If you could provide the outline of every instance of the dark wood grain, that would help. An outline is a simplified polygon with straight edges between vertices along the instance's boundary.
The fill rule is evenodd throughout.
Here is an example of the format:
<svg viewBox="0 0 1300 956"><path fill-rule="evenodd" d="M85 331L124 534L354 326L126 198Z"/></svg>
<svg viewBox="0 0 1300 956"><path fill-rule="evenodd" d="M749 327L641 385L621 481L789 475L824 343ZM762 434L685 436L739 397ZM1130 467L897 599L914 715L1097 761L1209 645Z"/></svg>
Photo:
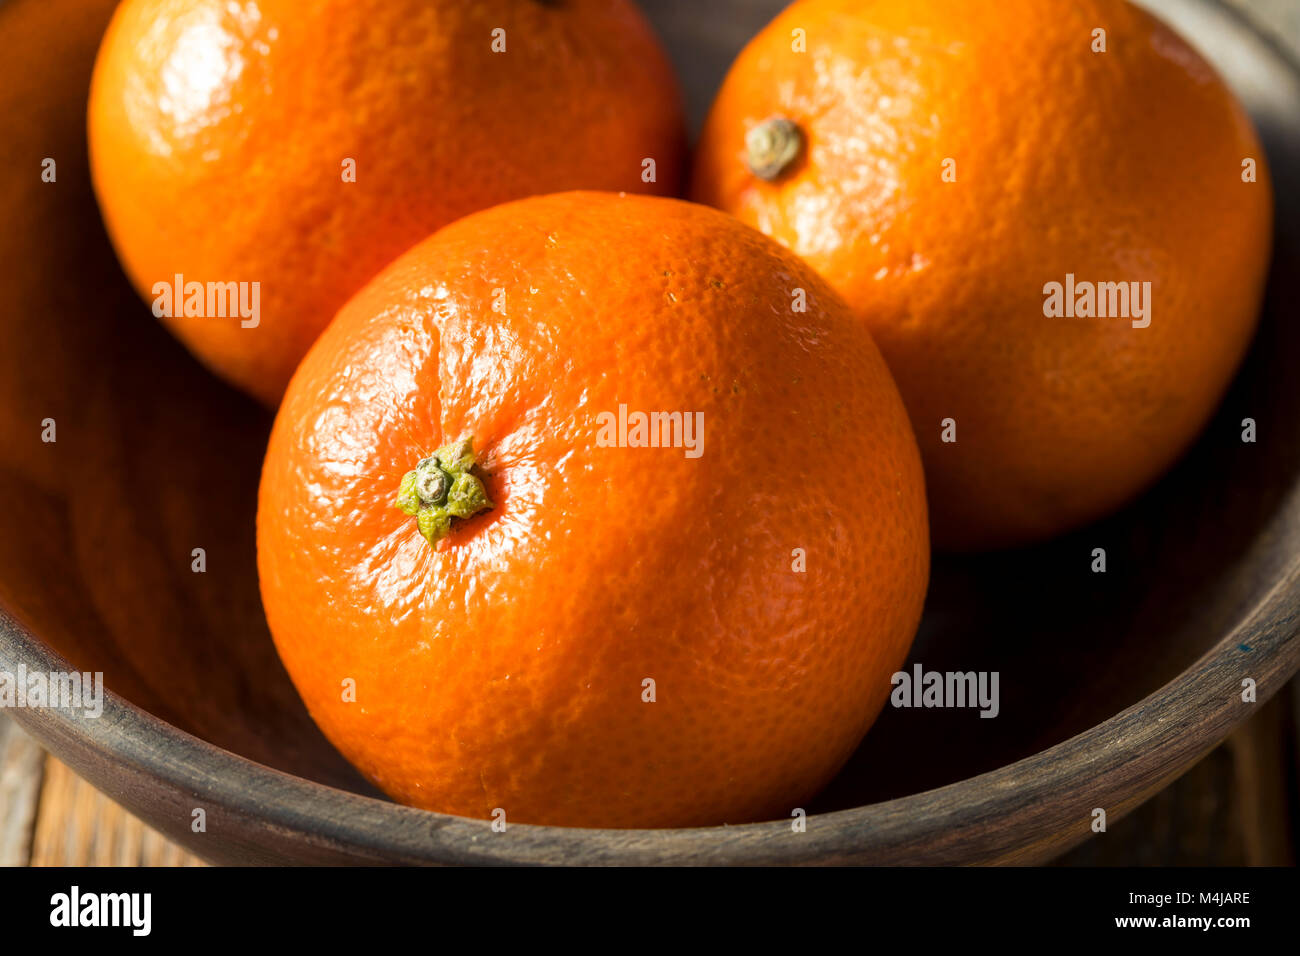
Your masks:
<svg viewBox="0 0 1300 956"><path fill-rule="evenodd" d="M56 81L55 70L87 73L94 43L68 44L40 75L0 73L0 96L35 101L30 123L0 141L0 203L17 211L0 235L0 259L26 265L21 280L0 289L0 522L0 668L103 670L113 695L96 721L55 710L20 710L13 715L72 768L138 816L208 860L237 862L918 863L1038 862L1087 840L1093 808L1104 807L1112 825L1202 758L1278 691L1300 664L1300 392L1295 388L1292 356L1300 354L1299 291L1300 81L1293 66L1207 3L1168 0L1160 6L1187 18L1230 76L1248 64L1273 82L1244 88L1268 144L1280 197L1277 259L1260 337L1236 385L1198 445L1169 476L1119 516L1037 549L936 562L930 600L912 659L931 669L1000 671L1003 713L994 721L956 710L888 711L813 811L806 834L784 822L683 831L599 831L514 825L499 835L482 823L422 812L378 800L312 725L274 654L256 592L252 512L268 414L216 382L155 323L119 273L94 208L84 161L84 87ZM651 7L681 62L696 63L694 102L739 44L778 4L732 2L704 16L700 4L662 3ZM68 0L10 0L0 5L0 71L9 46L30 42L15 10ZM58 187L39 183L38 159L53 150L61 157ZM1087 556L1098 545L1108 548L1110 572L1091 575ZM1259 421L1259 443L1241 444L1240 420ZM41 442L41 419L58 419L58 443ZM1240 701L1245 676L1258 682L1259 704ZM189 570L194 546L207 552L207 572ZM191 821L201 808L207 828L197 833Z"/></svg>

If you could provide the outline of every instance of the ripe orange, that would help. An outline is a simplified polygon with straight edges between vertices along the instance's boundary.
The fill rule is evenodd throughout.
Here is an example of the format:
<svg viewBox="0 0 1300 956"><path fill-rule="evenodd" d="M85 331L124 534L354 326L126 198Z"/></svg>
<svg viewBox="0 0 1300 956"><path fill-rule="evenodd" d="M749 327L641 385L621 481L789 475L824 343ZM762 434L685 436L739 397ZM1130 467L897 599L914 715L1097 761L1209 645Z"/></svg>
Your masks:
<svg viewBox="0 0 1300 956"><path fill-rule="evenodd" d="M345 301L394 257L439 227L470 212L525 195L578 188L676 193L684 135L677 88L668 61L649 27L630 0L506 0L490 4L443 0L260 0L255 4L210 0L125 0L107 33L96 68L89 117L93 172L103 215L122 262L142 295L156 302L155 283L244 283L247 319L220 316L222 300L193 299L195 315L165 319L170 327L211 369L269 404L277 402L299 359Z"/></svg>
<svg viewBox="0 0 1300 956"><path fill-rule="evenodd" d="M289 387L272 432L257 513L263 604L280 654L316 721L343 754L396 800L464 816L595 827L684 826L786 816L833 777L879 712L916 629L928 575L928 535L920 461L904 408L868 332L824 282L778 244L717 211L673 200L573 192L512 203L462 219L402 256L354 298L308 354ZM678 413L680 426L658 421L659 448L635 445L649 437L636 413Z"/></svg>
<svg viewBox="0 0 1300 956"><path fill-rule="evenodd" d="M909 408L924 458L936 544L957 548L1009 545L1045 537L1102 516L1150 484L1188 446L1215 408L1252 337L1271 248L1271 188L1263 151L1247 116L1212 68L1151 15L1119 0L960 2L953 0L805 0L790 7L744 50L730 72L707 120L694 173L693 197L732 212L801 254L847 299L873 332ZM1066 286L1068 276L1087 284L1150 282L1149 327L1129 303L1129 319L1047 317L1049 283ZM1125 311L1117 285L1105 289L1108 313ZM1243 181L1253 160L1258 181Z"/></svg>

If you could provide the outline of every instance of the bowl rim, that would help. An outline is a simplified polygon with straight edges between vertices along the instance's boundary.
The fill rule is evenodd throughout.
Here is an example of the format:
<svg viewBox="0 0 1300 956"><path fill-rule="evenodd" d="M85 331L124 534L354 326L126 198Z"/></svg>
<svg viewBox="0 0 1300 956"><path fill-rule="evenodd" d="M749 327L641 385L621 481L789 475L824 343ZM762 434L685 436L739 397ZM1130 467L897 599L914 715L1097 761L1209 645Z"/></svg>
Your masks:
<svg viewBox="0 0 1300 956"><path fill-rule="evenodd" d="M1300 557L1292 558L1269 593L1197 661L1144 699L1075 736L1008 765L937 788L857 808L808 815L803 833L784 820L712 827L652 830L585 829L509 823L504 833L493 832L490 822L412 808L279 771L200 739L139 708L105 688L102 714L94 719L68 710L12 708L8 713L57 755L84 770L75 752L77 745L111 757L118 771L128 769L211 806L232 809L284 834L330 847L345 856L425 863L726 864L1022 862L1049 858L1089 837L1096 806L1106 809L1108 823L1118 819L1204 755L1271 697L1300 667ZM0 670L65 671L72 667L0 607ZM105 773L85 774L114 797L130 796ZM1243 703L1240 683L1245 673L1257 681L1257 703ZM202 857L205 839L184 841Z"/></svg>

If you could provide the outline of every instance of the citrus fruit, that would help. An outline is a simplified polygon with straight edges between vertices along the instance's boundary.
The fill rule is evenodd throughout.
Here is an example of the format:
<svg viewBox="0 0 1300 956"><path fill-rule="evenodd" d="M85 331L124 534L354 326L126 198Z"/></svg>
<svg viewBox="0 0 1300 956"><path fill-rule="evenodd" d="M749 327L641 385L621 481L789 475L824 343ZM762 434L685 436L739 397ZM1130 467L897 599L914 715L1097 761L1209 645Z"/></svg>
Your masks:
<svg viewBox="0 0 1300 956"><path fill-rule="evenodd" d="M333 744L377 785L401 802L458 815L531 823L601 827L687 826L786 816L833 777L878 714L915 632L928 578L928 534L920 460L902 402L869 333L827 285L786 249L718 211L670 199L570 192L511 203L461 219L399 258L351 300L303 361L278 412L265 461L258 507L259 568L264 605L277 648L311 713Z"/></svg>
<svg viewBox="0 0 1300 956"><path fill-rule="evenodd" d="M736 59L706 122L694 172L692 197L731 212L800 254L841 293L871 329L908 406L925 462L936 545L971 550L1034 541L1086 523L1128 501L1173 463L1207 421L1244 355L1256 323L1271 245L1271 188L1263 150L1242 107L1207 63L1158 19L1120 0L961 2L950 0L805 0L787 9Z"/></svg>
<svg viewBox="0 0 1300 956"><path fill-rule="evenodd" d="M125 0L105 37L94 75L89 124L94 181L105 221L125 269L155 311L206 365L263 401L274 405L305 350L346 300L395 256L437 228L470 212L534 193L583 188L675 193L680 175L683 134L678 92L669 64L649 26L629 0L511 0L490 4L443 0L260 0L255 5L212 0Z"/></svg>

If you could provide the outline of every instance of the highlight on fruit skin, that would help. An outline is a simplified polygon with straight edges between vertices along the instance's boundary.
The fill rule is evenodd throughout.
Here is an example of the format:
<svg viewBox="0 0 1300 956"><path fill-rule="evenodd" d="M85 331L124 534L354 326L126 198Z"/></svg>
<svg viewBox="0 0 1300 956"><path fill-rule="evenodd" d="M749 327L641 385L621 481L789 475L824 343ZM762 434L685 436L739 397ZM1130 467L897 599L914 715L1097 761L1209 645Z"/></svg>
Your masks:
<svg viewBox="0 0 1300 956"><path fill-rule="evenodd" d="M407 248L443 225L474 211L524 196L580 188L676 195L684 166L685 128L679 89L666 53L633 0L494 0L257 0L122 0L102 42L90 92L88 126L93 184L104 222L124 269L143 298L157 307L155 286L175 278L220 290L230 283L258 289L257 317L237 315L218 304L157 309L155 314L213 372L273 408L310 344L352 294Z"/></svg>
<svg viewBox="0 0 1300 956"><path fill-rule="evenodd" d="M1273 201L1266 156L1248 115L1213 68L1158 18L1123 0L961 2L957 0L802 0L786 9L739 53L712 106L695 155L690 198L728 211L798 253L838 290L872 331L907 403L925 462L936 548L963 551L1031 544L1080 527L1115 510L1149 487L1183 454L1210 420L1254 336L1270 259ZM1051 294L1076 282L1084 297L1079 310L1054 308ZM1106 289L1106 318L1086 298L1088 289ZM1142 317L1118 297L1135 289L1144 298ZM797 163L779 159L800 142ZM790 47L796 28L807 48Z"/></svg>
<svg viewBox="0 0 1300 956"><path fill-rule="evenodd" d="M883 706L916 630L928 581L929 551L922 467L904 406L868 331L824 281L781 246L716 210L667 199L570 192L507 204L459 220L403 255L352 299L309 352L286 394L268 444L258 505L258 566L266 618L287 671L322 732L365 776L399 802L460 816L582 827L675 827L789 817L837 774ZM442 508L456 480L473 471L491 510L418 526L411 513ZM691 446L669 427L654 444L632 426L611 429L608 421L652 412L704 424L703 441ZM356 688L353 702L338 692L344 679Z"/></svg>

